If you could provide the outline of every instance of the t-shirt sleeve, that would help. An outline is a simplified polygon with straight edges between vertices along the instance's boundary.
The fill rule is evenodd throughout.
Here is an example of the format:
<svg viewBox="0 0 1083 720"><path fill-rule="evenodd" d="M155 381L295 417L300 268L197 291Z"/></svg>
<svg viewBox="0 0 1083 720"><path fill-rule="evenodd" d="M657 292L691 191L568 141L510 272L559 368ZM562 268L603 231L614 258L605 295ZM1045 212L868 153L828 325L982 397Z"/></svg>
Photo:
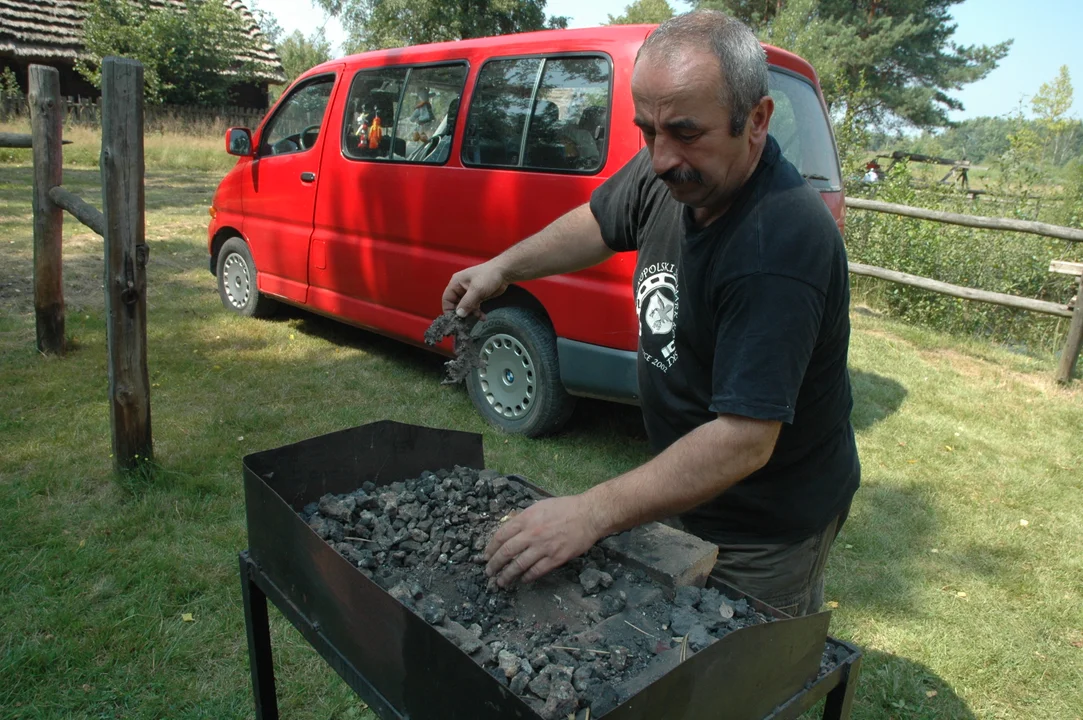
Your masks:
<svg viewBox="0 0 1083 720"><path fill-rule="evenodd" d="M726 283L719 291L715 307L715 349L710 410L718 414L731 414L758 419L793 423L798 394L817 339L825 304L824 294L807 283L794 278L776 274L754 273Z"/></svg>
<svg viewBox="0 0 1083 720"><path fill-rule="evenodd" d="M647 212L647 205L644 201L647 187L654 175L647 152L644 148L610 178L593 192L590 201L590 208L601 229L603 240L610 249L616 252L638 250L638 228L643 226L643 213Z"/></svg>

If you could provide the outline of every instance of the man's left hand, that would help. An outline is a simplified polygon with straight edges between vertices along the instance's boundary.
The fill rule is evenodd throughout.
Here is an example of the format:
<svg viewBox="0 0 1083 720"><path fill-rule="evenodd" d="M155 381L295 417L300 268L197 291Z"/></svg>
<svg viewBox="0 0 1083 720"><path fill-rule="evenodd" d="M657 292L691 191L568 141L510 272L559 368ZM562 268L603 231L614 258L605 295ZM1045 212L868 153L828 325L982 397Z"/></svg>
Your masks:
<svg viewBox="0 0 1083 720"><path fill-rule="evenodd" d="M498 585L503 588L509 587L517 581L531 582L588 550L602 535L590 502L583 494L545 499L537 502L503 524L487 546L485 553L487 560L486 575L496 578Z"/></svg>

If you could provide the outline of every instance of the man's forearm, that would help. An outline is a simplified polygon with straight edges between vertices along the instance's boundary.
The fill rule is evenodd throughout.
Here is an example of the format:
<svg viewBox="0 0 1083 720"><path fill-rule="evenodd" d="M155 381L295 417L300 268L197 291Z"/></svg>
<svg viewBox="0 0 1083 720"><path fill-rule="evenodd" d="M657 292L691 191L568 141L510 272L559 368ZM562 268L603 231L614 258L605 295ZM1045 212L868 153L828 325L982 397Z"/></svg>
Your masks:
<svg viewBox="0 0 1083 720"><path fill-rule="evenodd" d="M508 249L492 261L500 267L506 282L512 283L580 270L600 263L614 254L603 241L599 226L588 205L585 204L572 210L559 218L542 230Z"/></svg>
<svg viewBox="0 0 1083 720"><path fill-rule="evenodd" d="M694 430L644 465L584 492L584 499L590 502L601 537L648 522L673 516L691 509L717 496L765 464L771 456L780 427L780 423L723 416Z"/></svg>

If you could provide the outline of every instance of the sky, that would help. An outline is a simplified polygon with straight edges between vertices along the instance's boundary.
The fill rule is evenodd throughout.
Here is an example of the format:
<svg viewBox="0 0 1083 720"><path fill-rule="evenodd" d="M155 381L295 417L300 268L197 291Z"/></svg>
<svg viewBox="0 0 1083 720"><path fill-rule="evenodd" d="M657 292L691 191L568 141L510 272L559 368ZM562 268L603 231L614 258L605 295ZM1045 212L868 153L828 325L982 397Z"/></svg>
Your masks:
<svg viewBox="0 0 1083 720"><path fill-rule="evenodd" d="M1000 66L984 79L952 94L964 104L965 111L950 113L951 119L957 121L980 116L1001 116L1016 112L1022 102L1024 111L1029 110L1029 100L1042 84L1055 79L1061 65L1067 65L1076 91L1071 116L1083 119L1083 54L1077 50L1078 36L1083 25L1083 0L965 0L952 8L957 27L954 37L959 45L991 45L1009 39L1015 40L1011 50ZM337 47L345 38L337 20L324 18L322 11L310 8L305 0L253 0L250 4L274 14L287 34L298 28L307 35L325 22L328 39ZM630 0L548 0L547 13L568 16L570 27L588 27L605 24L609 14L620 15ZM680 2L674 4L680 11L688 8Z"/></svg>

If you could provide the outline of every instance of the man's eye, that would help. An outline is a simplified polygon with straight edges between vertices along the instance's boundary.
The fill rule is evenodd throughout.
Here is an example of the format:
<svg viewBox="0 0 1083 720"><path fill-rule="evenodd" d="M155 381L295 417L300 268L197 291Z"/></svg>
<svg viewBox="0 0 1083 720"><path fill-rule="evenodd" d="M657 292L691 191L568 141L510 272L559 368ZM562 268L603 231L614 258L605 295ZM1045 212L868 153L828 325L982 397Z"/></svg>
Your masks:
<svg viewBox="0 0 1083 720"><path fill-rule="evenodd" d="M698 139L701 135L701 133L695 133L693 134L679 134L678 139L682 142L687 143L691 143Z"/></svg>

